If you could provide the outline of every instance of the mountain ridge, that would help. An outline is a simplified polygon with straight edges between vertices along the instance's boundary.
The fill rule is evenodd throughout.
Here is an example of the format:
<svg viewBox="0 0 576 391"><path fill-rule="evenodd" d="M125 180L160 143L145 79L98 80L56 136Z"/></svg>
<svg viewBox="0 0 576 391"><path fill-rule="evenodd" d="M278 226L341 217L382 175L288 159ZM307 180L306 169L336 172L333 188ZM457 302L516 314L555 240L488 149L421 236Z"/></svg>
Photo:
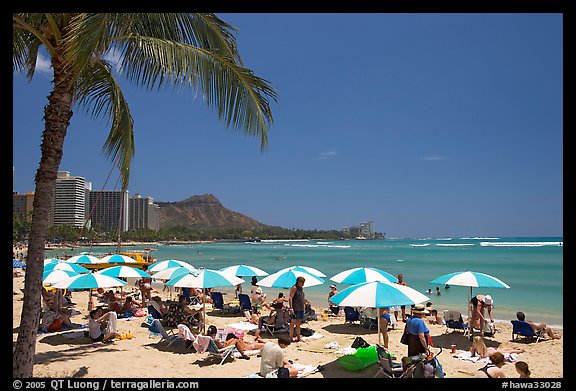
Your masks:
<svg viewBox="0 0 576 391"><path fill-rule="evenodd" d="M160 228L164 229L176 226L184 226L198 228L214 228L231 229L235 228L244 229L262 229L270 226L262 223L252 218L227 208L211 193L200 195L194 195L180 201L170 202L155 202L159 207Z"/></svg>

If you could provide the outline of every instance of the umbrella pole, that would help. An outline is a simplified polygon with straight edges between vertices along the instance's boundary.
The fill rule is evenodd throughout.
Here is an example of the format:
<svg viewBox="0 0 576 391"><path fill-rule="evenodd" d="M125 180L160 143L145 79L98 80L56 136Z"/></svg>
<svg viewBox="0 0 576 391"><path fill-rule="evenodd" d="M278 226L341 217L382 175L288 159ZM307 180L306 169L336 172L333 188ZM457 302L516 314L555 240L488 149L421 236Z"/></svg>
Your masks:
<svg viewBox="0 0 576 391"><path fill-rule="evenodd" d="M383 345L382 340L381 342L380 324L380 310L378 307L377 312L377 320L376 318L377 323L378 337L378 341L379 345Z"/></svg>
<svg viewBox="0 0 576 391"><path fill-rule="evenodd" d="M469 341L472 341L473 339L473 335L472 337L473 331L472 323L471 321L472 315L470 305L470 303L472 295L472 287L471 285L468 294L468 300L467 304L468 312L468 321L469 337Z"/></svg>

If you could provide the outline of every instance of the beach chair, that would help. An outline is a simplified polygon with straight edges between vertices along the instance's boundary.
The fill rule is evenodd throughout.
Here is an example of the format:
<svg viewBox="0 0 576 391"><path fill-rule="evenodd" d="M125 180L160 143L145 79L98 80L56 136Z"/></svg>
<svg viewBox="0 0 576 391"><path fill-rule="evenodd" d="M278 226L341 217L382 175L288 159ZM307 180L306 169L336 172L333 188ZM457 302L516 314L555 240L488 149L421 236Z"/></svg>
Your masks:
<svg viewBox="0 0 576 391"><path fill-rule="evenodd" d="M345 318L345 322L343 323L348 323L348 322L352 323L356 321L361 322L360 318L360 314L358 310L356 308L348 306L344 307Z"/></svg>
<svg viewBox="0 0 576 391"><path fill-rule="evenodd" d="M290 316L290 311L286 308L282 308L276 313L275 322L271 323L263 322L263 326L265 327L266 331L270 333L273 337L276 334L274 333L289 332Z"/></svg>
<svg viewBox="0 0 576 391"><path fill-rule="evenodd" d="M239 302L241 310L246 316L249 320L251 318L252 310L252 304L249 295L245 294L239 294L238 297Z"/></svg>
<svg viewBox="0 0 576 391"><path fill-rule="evenodd" d="M512 341L516 341L519 337L523 337L524 342L528 342L530 340L535 339L535 343L539 341L543 334L544 330L537 332L530 326L527 322L518 320L511 320L512 326Z"/></svg>
<svg viewBox="0 0 576 391"><path fill-rule="evenodd" d="M212 338L208 336L197 335L193 345L197 352L198 353L209 353L209 357L215 357L221 359L219 365L222 365L227 358L230 357L234 358L232 353L235 349L235 345L232 345L219 349L216 344Z"/></svg>
<svg viewBox="0 0 576 391"><path fill-rule="evenodd" d="M161 313L151 304L150 303L147 307L148 313L150 315L155 319L162 319L163 317Z"/></svg>
<svg viewBox="0 0 576 391"><path fill-rule="evenodd" d="M381 373L385 378L396 378L401 376L403 372L402 364L393 362L393 356L387 349L380 345L376 343L376 349L378 356L378 362L380 366L379 371L372 377L380 377Z"/></svg>
<svg viewBox="0 0 576 391"><path fill-rule="evenodd" d="M215 309L221 310L221 312L225 312L225 308L223 296L221 292L213 291L215 292L211 292L210 297L211 297L213 301L212 305L214 310Z"/></svg>
<svg viewBox="0 0 576 391"><path fill-rule="evenodd" d="M444 319L446 328L444 333L448 333L449 329L456 330L463 330L463 335L466 336L469 334L468 324L463 322L462 316L459 311L454 311L444 310Z"/></svg>
<svg viewBox="0 0 576 391"><path fill-rule="evenodd" d="M161 335L161 339L158 342L158 344L164 342L164 341L168 342L168 347L174 342L180 338L174 331L174 328L166 329L162 324L159 319L154 319L149 327L150 332L154 333L158 333Z"/></svg>

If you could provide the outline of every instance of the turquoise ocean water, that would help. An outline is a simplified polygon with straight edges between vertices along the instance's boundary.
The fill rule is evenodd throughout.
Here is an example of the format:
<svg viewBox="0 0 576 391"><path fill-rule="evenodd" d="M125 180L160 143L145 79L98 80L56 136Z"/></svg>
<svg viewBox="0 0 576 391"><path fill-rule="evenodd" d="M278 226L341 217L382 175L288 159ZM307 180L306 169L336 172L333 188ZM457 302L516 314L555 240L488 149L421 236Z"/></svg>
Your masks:
<svg viewBox="0 0 576 391"><path fill-rule="evenodd" d="M515 318L515 313L521 309L530 320L544 322L554 327L563 327L563 238L485 238L458 238L322 241L270 241L254 243L213 243L170 245L158 245L157 250L150 253L158 260L177 259L189 262L194 266L215 269L237 264L253 265L271 273L292 265L312 266L327 275L324 285L305 288L306 296L315 307L326 307L331 277L344 270L355 267L376 267L395 275L402 273L409 286L424 293L430 288L435 291L435 285L428 282L441 275L458 271L474 271L489 274L500 279L509 285L511 289L497 289L473 288L473 294L490 294L494 300L494 315L497 320L508 321ZM452 286L447 290L441 285L441 296L429 295L435 308L457 310L466 315L469 287ZM72 254L83 252L103 253L116 250L115 247L76 248ZM280 290L287 294L288 290L265 288L268 298L275 297ZM225 300L233 295L233 288L220 288L226 295ZM64 250L47 252L47 257L62 255ZM245 277L244 291L250 290L250 277ZM144 248L123 246L124 251ZM340 291L349 285L337 284Z"/></svg>

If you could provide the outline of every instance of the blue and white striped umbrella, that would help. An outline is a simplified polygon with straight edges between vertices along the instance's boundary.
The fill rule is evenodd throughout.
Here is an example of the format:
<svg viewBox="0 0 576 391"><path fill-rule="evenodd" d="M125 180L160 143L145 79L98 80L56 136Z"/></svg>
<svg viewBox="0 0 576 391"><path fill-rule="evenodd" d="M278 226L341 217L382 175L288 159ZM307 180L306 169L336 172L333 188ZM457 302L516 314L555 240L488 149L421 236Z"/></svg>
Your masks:
<svg viewBox="0 0 576 391"><path fill-rule="evenodd" d="M23 262L19 260L15 259L13 259L13 268L25 268L26 266L27 265Z"/></svg>
<svg viewBox="0 0 576 391"><path fill-rule="evenodd" d="M77 273L87 273L90 271L80 265L79 265L71 263L67 263L60 260L61 261L55 262L51 262L44 265L44 271L61 270L69 271L73 271Z"/></svg>
<svg viewBox="0 0 576 391"><path fill-rule="evenodd" d="M205 269L197 269L188 273L177 276L169 280L165 285L176 287L182 287L201 288L203 289L216 287L235 286L244 282L244 280L235 276L225 274L217 270Z"/></svg>
<svg viewBox="0 0 576 391"><path fill-rule="evenodd" d="M339 306L362 307L385 308L383 307L410 305L422 303L429 300L429 298L416 290L407 286L381 281L373 281L356 284L343 290L330 298L330 301Z"/></svg>
<svg viewBox="0 0 576 391"><path fill-rule="evenodd" d="M469 304L472 297L472 291L473 287L482 288L503 288L508 289L511 287L499 279L490 275L483 273L468 271L464 271L462 272L457 272L446 274L436 278L429 283L434 284L447 284L457 286L464 286L469 287L468 296L468 302ZM470 331L470 340L472 340L472 322L468 322ZM467 305L468 311L468 320L471 316L470 310L472 309Z"/></svg>
<svg viewBox="0 0 576 391"><path fill-rule="evenodd" d="M398 281L396 277L382 270L375 268L353 268L340 272L329 279L335 282L345 284L358 284L364 282L378 281L391 282L393 283Z"/></svg>
<svg viewBox="0 0 576 391"><path fill-rule="evenodd" d="M114 277L112 277L96 273L92 273L88 274L82 274L70 277L64 280L58 282L52 285L53 288L73 290L80 290L98 288L118 287L126 285L127 283Z"/></svg>
<svg viewBox="0 0 576 391"><path fill-rule="evenodd" d="M112 277L121 277L126 278L130 277L141 278L150 278L151 276L143 270L134 267L119 265L121 266L115 266L103 269L95 273L100 274Z"/></svg>
<svg viewBox="0 0 576 391"><path fill-rule="evenodd" d="M101 263L136 263L138 262L134 259L130 257L120 254L111 254L113 255L108 255L100 259Z"/></svg>
<svg viewBox="0 0 576 391"><path fill-rule="evenodd" d="M61 281L73 276L79 275L79 273L73 271L61 270L53 270L49 271L44 271L42 281L43 285L49 286L53 284Z"/></svg>
<svg viewBox="0 0 576 391"><path fill-rule="evenodd" d="M170 268L177 267L181 266L182 267L188 268L190 270L194 270L195 268L190 264L186 262L180 260L168 259L170 260L165 260L156 262L153 264L149 266L147 270L150 272L157 272Z"/></svg>
<svg viewBox="0 0 576 391"><path fill-rule="evenodd" d="M462 272L457 272L446 274L436 278L429 283L434 284L446 284L458 286L492 288L511 288L508 285L499 279L490 275L482 273L469 271L464 271Z"/></svg>
<svg viewBox="0 0 576 391"><path fill-rule="evenodd" d="M296 283L296 279L301 276L305 278L305 281L303 287L309 287L323 284L325 280L300 269L292 268L286 268L288 269L283 269L275 273L269 275L260 280L257 284L265 287L278 288L290 288Z"/></svg>
<svg viewBox="0 0 576 391"><path fill-rule="evenodd" d="M67 263L80 264L94 264L103 263L100 259L92 255L86 254L81 254L72 257L64 261Z"/></svg>
<svg viewBox="0 0 576 391"><path fill-rule="evenodd" d="M199 272L199 269L192 268L192 269L182 266L177 266L161 270L152 274L151 278L155 279L166 280L170 280L181 275L189 274L195 272Z"/></svg>
<svg viewBox="0 0 576 391"><path fill-rule="evenodd" d="M417 304L422 303L429 300L429 298L416 290L410 287L388 282L376 281L366 282L354 285L343 290L330 298L330 301L339 306L362 307L383 308L387 307ZM378 328L379 342L380 340L380 322L378 322Z"/></svg>
<svg viewBox="0 0 576 391"><path fill-rule="evenodd" d="M280 270L279 272L283 272L290 269L293 270L310 274L314 276L323 278L327 277L325 274L318 270L314 268L306 266L302 266L298 265L297 266L293 266L286 268Z"/></svg>
<svg viewBox="0 0 576 391"><path fill-rule="evenodd" d="M56 258L46 258L48 259L44 259L44 265L55 263L63 262L63 260Z"/></svg>
<svg viewBox="0 0 576 391"><path fill-rule="evenodd" d="M266 276L270 274L263 270L256 267L241 264L237 265L230 266L220 269L221 272L232 275L241 277L246 276Z"/></svg>

